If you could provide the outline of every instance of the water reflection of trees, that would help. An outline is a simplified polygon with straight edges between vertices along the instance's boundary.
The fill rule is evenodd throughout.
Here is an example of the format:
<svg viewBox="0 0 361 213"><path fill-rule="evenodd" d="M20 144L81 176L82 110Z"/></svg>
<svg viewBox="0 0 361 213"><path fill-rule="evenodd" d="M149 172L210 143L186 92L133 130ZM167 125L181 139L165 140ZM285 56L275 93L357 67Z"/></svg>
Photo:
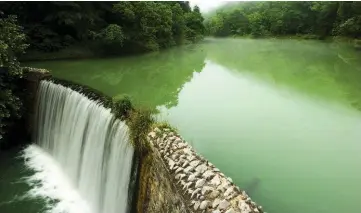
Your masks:
<svg viewBox="0 0 361 213"><path fill-rule="evenodd" d="M181 89L186 82L190 81L193 76L193 72L199 72L204 68L205 53L196 44L191 46L175 48L157 53L150 53L146 55L122 58L101 59L91 60L52 62L37 63L35 66L40 66L53 70L53 75L57 77L67 79L90 86L103 92L108 95L113 97L124 94L130 95L136 104L155 108L160 105L164 105L168 108L178 105L178 95Z"/></svg>
<svg viewBox="0 0 361 213"><path fill-rule="evenodd" d="M325 43L314 41L280 40L236 40L224 39L207 46L207 57L211 60L229 68L241 72L247 72L273 84L285 86L304 93L311 96L340 100L361 110L361 97L359 93L361 86L359 82L361 78L360 62L361 57L352 49L343 44Z"/></svg>

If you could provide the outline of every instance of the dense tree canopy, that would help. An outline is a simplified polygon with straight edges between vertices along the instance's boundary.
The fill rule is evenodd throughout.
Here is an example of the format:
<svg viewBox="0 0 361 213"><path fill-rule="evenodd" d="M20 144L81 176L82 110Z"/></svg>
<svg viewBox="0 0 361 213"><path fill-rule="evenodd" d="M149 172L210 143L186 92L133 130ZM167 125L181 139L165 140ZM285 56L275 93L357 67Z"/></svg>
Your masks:
<svg viewBox="0 0 361 213"><path fill-rule="evenodd" d="M189 42L196 42L203 38L204 31L203 18L198 7L191 8L188 2L184 1L174 2L148 2L144 1L132 2L119 2L0 2L0 136L0 141L14 123L20 118L23 111L21 99L24 93L18 85L23 74L17 57L24 52L27 47L29 51L55 53L72 46L86 47L100 54L118 53L126 54L130 53L157 50Z"/></svg>
<svg viewBox="0 0 361 213"><path fill-rule="evenodd" d="M220 9L212 13L205 23L208 34L216 36L251 35L255 37L261 36L280 35L293 35L300 34L317 35L320 39L329 36L334 36L361 37L361 2L319 2L239 2Z"/></svg>
<svg viewBox="0 0 361 213"><path fill-rule="evenodd" d="M18 89L15 85L18 79L22 77L22 70L19 63L17 59L17 55L23 53L27 46L24 42L25 40L25 36L22 31L22 28L17 25L17 21L16 16L5 16L0 12L0 142L7 131L14 123L14 122L21 117L22 109L22 104L18 95Z"/></svg>
<svg viewBox="0 0 361 213"><path fill-rule="evenodd" d="M46 52L54 52L75 44L89 45L97 50L102 50L122 52L136 51L138 52L156 50L188 42L195 42L202 38L204 32L203 19L197 7L192 9L188 2L149 2L145 1L131 2L120 1L122 2L10 2L0 2L0 8L6 14L13 14L19 16L19 24L24 27L25 32L27 36L27 41L30 45L30 49Z"/></svg>

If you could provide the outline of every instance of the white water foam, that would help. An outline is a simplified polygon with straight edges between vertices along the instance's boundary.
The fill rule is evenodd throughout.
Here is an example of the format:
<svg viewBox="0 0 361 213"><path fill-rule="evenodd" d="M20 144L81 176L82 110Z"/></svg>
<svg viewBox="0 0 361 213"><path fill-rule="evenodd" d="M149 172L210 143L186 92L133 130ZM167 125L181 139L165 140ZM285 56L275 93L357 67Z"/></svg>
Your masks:
<svg viewBox="0 0 361 213"><path fill-rule="evenodd" d="M30 177L26 177L25 180L32 188L27 194L28 197L33 198L40 198L47 201L46 212L57 213L93 213L89 207L89 205L81 196L68 178L63 172L60 166L50 155L37 145L31 145L24 149L22 157L25 159L25 165L36 173Z"/></svg>

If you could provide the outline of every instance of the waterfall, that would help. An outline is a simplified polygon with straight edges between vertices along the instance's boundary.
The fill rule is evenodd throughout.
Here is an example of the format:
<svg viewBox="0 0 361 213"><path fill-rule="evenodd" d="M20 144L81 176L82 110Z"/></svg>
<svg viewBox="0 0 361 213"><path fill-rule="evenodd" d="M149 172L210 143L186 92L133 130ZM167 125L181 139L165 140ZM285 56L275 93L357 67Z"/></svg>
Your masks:
<svg viewBox="0 0 361 213"><path fill-rule="evenodd" d="M68 88L48 81L41 81L38 93L36 124L36 131L34 135L34 139L37 145L54 159L70 182L73 187L81 197L90 207L92 213L124 213L128 211L128 191L134 150L129 141L128 127L125 123L114 117L110 110L105 108L99 103L89 99L83 95Z"/></svg>

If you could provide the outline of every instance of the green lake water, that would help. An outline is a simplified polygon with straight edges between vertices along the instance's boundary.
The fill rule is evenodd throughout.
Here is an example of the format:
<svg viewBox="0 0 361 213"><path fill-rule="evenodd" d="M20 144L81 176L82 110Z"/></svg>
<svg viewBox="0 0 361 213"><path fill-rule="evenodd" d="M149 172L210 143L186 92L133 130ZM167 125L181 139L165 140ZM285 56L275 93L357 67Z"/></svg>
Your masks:
<svg viewBox="0 0 361 213"><path fill-rule="evenodd" d="M160 111L157 115L160 120L165 120L177 128L183 137L193 145L197 151L207 158L229 176L242 188L246 189L254 200L270 213L361 213L361 53L342 43L325 43L316 41L229 39L208 39L200 44L132 57L100 59L36 62L28 65L52 70L53 76L88 85L113 97L129 94L137 105L149 107ZM258 185L252 184L256 179L260 180Z"/></svg>

